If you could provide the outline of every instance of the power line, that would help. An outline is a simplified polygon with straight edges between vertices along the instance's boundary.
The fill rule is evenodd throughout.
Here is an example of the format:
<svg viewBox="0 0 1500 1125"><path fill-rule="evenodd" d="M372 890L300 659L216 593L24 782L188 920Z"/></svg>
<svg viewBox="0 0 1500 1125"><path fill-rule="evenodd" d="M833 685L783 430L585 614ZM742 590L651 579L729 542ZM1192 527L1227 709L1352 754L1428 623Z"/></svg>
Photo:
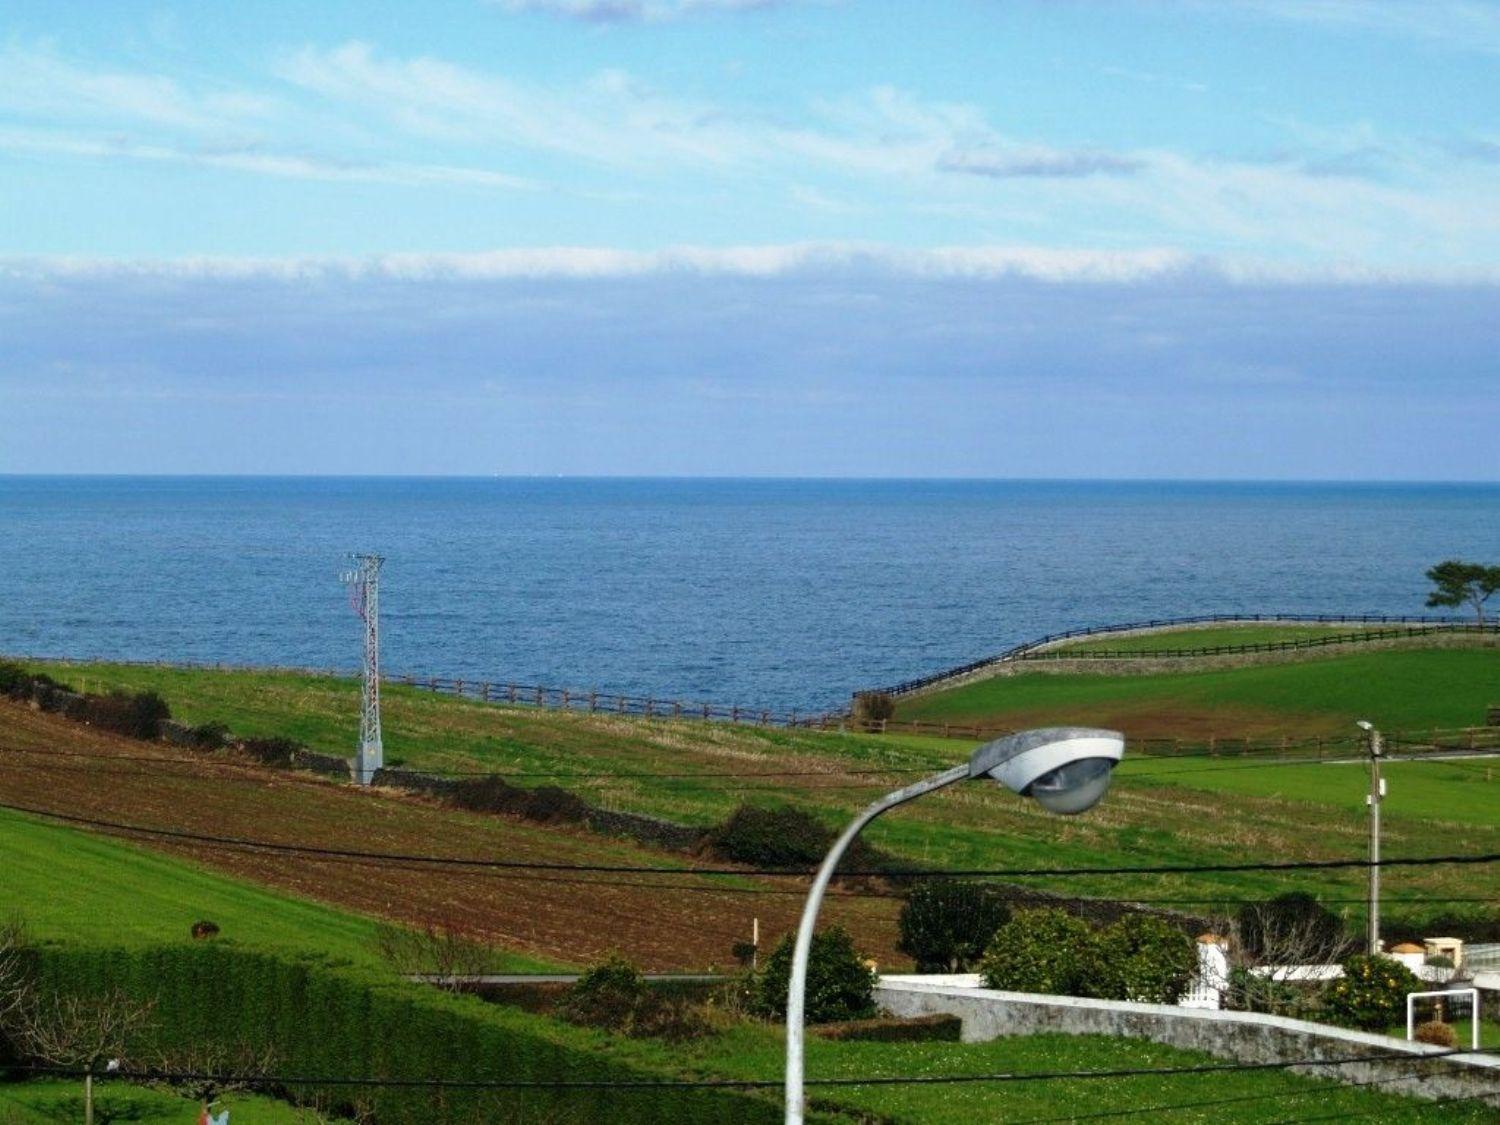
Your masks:
<svg viewBox="0 0 1500 1125"><path fill-rule="evenodd" d="M237 1075L209 1072L123 1069L103 1074L94 1070L95 1077L115 1077L128 1080L205 1081L244 1085L319 1085L394 1088L493 1089L693 1089L716 1088L780 1089L783 1079L600 1079L552 1080L408 1078L377 1078L357 1076ZM1416 1056L1406 1053L1369 1054L1332 1059L1311 1057L1267 1062L1206 1063L1163 1067L1126 1067L1086 1070L930 1075L878 1075L855 1077L808 1078L806 1084L827 1087L947 1085L1124 1078L1268 1071L1387 1062L1410 1064L1461 1055L1488 1055L1494 1052L1451 1049ZM90 1071L75 1067L26 1066L14 1068L69 1077L85 1077Z"/></svg>
<svg viewBox="0 0 1500 1125"><path fill-rule="evenodd" d="M0 802L1 809L97 828L214 845L333 857L348 857L399 863L421 863L461 867L686 876L802 877L812 875L811 869L767 868L675 867L626 864L585 864L378 852L278 842L142 826ZM968 877L1040 878L1110 875L1228 873L1236 872L1357 869L1373 866L1369 859L1345 859L1248 863L1049 868L969 869L877 869L844 871L845 876L901 878ZM1416 867L1446 865L1475 865L1500 862L1500 853L1381 859L1379 867Z"/></svg>

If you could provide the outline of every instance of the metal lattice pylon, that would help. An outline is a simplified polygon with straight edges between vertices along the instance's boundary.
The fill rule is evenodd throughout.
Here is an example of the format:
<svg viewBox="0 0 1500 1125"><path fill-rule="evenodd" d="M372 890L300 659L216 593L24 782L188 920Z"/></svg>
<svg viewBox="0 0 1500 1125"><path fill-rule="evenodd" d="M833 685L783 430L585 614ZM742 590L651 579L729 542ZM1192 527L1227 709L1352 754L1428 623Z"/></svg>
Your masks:
<svg viewBox="0 0 1500 1125"><path fill-rule="evenodd" d="M349 586L351 606L364 623L364 640L362 666L361 720L359 743L353 769L355 781L367 786L384 763L380 714L379 619L378 580L384 557L376 555L351 554L357 568L342 575L342 580Z"/></svg>

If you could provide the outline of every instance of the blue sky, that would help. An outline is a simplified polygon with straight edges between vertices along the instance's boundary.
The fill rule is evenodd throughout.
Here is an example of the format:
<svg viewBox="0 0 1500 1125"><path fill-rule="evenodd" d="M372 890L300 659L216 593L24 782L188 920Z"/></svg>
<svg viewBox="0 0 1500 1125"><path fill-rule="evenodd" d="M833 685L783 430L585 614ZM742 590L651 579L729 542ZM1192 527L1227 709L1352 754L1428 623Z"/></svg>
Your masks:
<svg viewBox="0 0 1500 1125"><path fill-rule="evenodd" d="M1496 478L1500 181L1500 4L1465 0L945 0L920 6L871 0L524 0L61 4L11 1L0 14L0 471Z"/></svg>

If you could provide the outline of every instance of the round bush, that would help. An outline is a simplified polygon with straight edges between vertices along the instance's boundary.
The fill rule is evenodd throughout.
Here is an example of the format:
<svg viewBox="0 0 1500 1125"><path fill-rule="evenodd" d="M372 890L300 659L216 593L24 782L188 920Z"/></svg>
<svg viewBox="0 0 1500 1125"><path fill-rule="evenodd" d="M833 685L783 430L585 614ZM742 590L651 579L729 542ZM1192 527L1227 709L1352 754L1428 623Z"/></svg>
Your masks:
<svg viewBox="0 0 1500 1125"><path fill-rule="evenodd" d="M1413 1034L1416 1042L1452 1049L1459 1047L1457 1035L1452 1025L1436 1020L1423 1022L1415 1028Z"/></svg>
<svg viewBox="0 0 1500 1125"><path fill-rule="evenodd" d="M1095 995L1092 983L1100 958L1097 938L1087 922L1057 908L1041 908L1018 912L997 930L981 961L980 970L987 988L1011 991L1084 996Z"/></svg>
<svg viewBox="0 0 1500 1125"><path fill-rule="evenodd" d="M824 1023L874 1017L877 1010L873 998L874 974L855 949L852 936L840 926L814 935L810 951L806 986L805 1019L806 1023ZM795 936L789 932L767 958L764 968L750 978L748 986L748 1007L755 1014L779 1020L785 1020Z"/></svg>
<svg viewBox="0 0 1500 1125"><path fill-rule="evenodd" d="M982 884L950 880L930 880L918 885L907 898L900 915L898 949L914 959L918 972L963 973L980 960L997 930L1009 920L1011 913L996 889Z"/></svg>
<svg viewBox="0 0 1500 1125"><path fill-rule="evenodd" d="M1097 961L1091 994L1100 998L1163 1004L1174 1004L1188 988L1198 968L1198 955L1195 941L1160 917L1143 914L1126 914L1099 934L1096 947Z"/></svg>
<svg viewBox="0 0 1500 1125"><path fill-rule="evenodd" d="M1422 989L1422 984L1408 968L1388 957L1359 954L1349 957L1343 964L1344 976L1329 982L1324 991L1324 1006L1333 1022L1364 1030L1380 1031L1404 1019L1406 994Z"/></svg>

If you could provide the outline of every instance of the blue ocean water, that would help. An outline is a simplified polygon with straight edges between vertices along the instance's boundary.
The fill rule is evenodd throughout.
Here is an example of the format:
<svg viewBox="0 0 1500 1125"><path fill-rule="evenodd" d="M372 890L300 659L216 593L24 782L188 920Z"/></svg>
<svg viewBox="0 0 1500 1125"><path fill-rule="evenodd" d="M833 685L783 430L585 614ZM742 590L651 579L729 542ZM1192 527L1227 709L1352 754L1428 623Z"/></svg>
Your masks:
<svg viewBox="0 0 1500 1125"><path fill-rule="evenodd" d="M387 669L800 710L840 705L851 690L937 670L1064 627L1217 611L1423 613L1425 567L1450 555L1500 562L1500 486L1091 482L0 477L0 652L354 667L360 632L337 578L351 550L383 553L383 652Z"/></svg>

